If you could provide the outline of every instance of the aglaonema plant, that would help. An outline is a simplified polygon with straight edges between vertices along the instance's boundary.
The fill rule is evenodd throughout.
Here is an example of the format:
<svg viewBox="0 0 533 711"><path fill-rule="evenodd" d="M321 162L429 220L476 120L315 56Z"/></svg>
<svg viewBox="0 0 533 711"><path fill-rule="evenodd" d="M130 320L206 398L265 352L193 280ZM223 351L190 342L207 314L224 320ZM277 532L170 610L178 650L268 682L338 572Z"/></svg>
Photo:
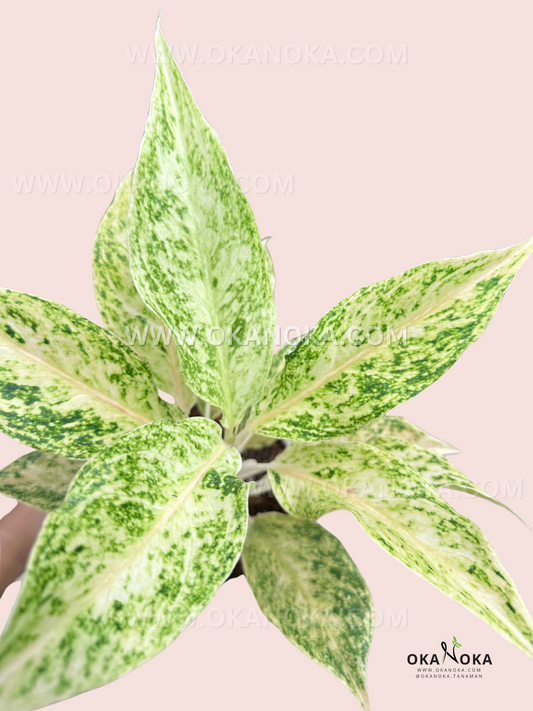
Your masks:
<svg viewBox="0 0 533 711"><path fill-rule="evenodd" d="M96 295L105 330L57 303L5 289L0 292L0 429L35 450L0 471L0 491L49 513L33 549L18 599L0 642L0 704L4 711L29 711L108 683L131 671L169 645L206 606L229 576L242 569L263 612L295 646L335 674L367 710L366 665L373 630L373 602L366 582L340 542L316 521L324 514L341 509L350 510L369 536L396 559L477 615L525 653L533 657L533 624L514 584L479 527L449 506L439 493L441 486L466 491L494 501L445 458L457 451L402 418L385 414L436 381L485 330L512 278L533 249L533 240L509 248L428 263L355 292L327 313L307 336L287 344L274 356L274 271L250 208L214 131L202 117L158 27L156 34L158 64L148 119L135 168L122 182L97 232L93 263ZM352 336L376 327L407 337L384 339L377 345ZM312 618L310 624L292 625L288 611Z"/></svg>

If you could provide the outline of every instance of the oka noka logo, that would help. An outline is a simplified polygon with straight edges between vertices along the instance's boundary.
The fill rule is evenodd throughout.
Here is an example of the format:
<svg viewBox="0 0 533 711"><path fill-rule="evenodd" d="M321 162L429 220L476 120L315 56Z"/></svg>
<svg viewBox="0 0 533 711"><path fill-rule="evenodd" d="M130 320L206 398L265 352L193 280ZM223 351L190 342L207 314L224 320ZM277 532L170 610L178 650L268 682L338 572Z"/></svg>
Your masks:
<svg viewBox="0 0 533 711"><path fill-rule="evenodd" d="M437 653L413 654L408 655L407 660L410 665L435 665L439 666L445 663L447 657L457 665L467 665L472 664L481 666L487 664L493 664L489 653L474 653L473 654L465 653L459 654L458 650L463 646L457 640L453 635L451 649L449 650L446 641L441 641L441 647L444 652L441 659Z"/></svg>

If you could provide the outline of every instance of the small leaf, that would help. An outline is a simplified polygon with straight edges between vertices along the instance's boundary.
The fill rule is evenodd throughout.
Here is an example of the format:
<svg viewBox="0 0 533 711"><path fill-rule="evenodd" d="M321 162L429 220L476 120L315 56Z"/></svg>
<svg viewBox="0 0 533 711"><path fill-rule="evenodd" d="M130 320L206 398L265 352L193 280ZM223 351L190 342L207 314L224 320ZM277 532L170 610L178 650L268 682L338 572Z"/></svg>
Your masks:
<svg viewBox="0 0 533 711"><path fill-rule="evenodd" d="M285 366L286 357L296 349L303 337L301 336L297 336L286 343L273 355L269 373L269 379L273 378L281 372Z"/></svg>
<svg viewBox="0 0 533 711"><path fill-rule="evenodd" d="M283 508L293 515L316 519L329 512L342 509L352 512L368 535L398 560L446 594L472 611L525 653L533 657L533 622L514 584L480 529L475 524L452 509L422 475L405 462L369 445L358 443L339 444L325 443L310 444L296 443L289 446L270 466L270 476L274 493Z"/></svg>
<svg viewBox="0 0 533 711"><path fill-rule="evenodd" d="M462 644L456 643L457 648L458 647L462 647Z"/></svg>
<svg viewBox="0 0 533 711"><path fill-rule="evenodd" d="M315 661L330 671L347 686L359 701L363 709L369 709L366 681L366 665L372 637L374 614L371 594L363 578L340 541L316 522L277 513L268 513L251 518L243 555L245 574L261 609L268 619L297 647Z"/></svg>
<svg viewBox="0 0 533 711"><path fill-rule="evenodd" d="M133 172L129 172L119 185L113 200L99 226L93 249L93 275L96 298L100 314L105 325L125 341L150 364L158 388L172 395L183 412L188 413L196 397L184 382L180 372L178 352L170 334L161 320L145 305L136 289L129 267L129 250L126 226Z"/></svg>
<svg viewBox="0 0 533 711"><path fill-rule="evenodd" d="M200 113L158 26L156 31L157 69L149 115L134 175L128 225L131 270L138 290L146 304L176 333L193 332L196 338L177 340L182 372L187 383L202 399L222 409L226 428L233 429L249 407L261 397L271 362L275 319L273 294L264 252L252 211L214 131Z"/></svg>
<svg viewBox="0 0 533 711"><path fill-rule="evenodd" d="M483 333L513 277L533 249L533 238L522 244L502 250L424 264L398 276L362 289L335 306L286 359L284 370L269 381L265 396L255 407L248 426L250 430L271 436L299 440L322 440L353 433L369 422L422 391L449 369L465 349Z"/></svg>
<svg viewBox="0 0 533 711"><path fill-rule="evenodd" d="M241 553L247 526L247 486L235 476L240 466L240 455L222 442L218 424L198 417L176 424L165 421L154 422L127 434L87 462L73 483L62 506L47 517L32 554L17 603L0 640L0 705L3 711L25 711L47 705L109 683L142 664L169 645L208 603L231 571Z"/></svg>
<svg viewBox="0 0 533 711"><path fill-rule="evenodd" d="M529 528L528 524L511 508L497 499L491 496L479 487L457 468L450 463L444 458L420 447L395 437L383 436L375 436L365 441L370 445L401 459L418 471L436 488L445 488L464 492L491 502L504 508L515 516Z"/></svg>
<svg viewBox="0 0 533 711"><path fill-rule="evenodd" d="M455 635L452 639L453 643L456 644L457 644L457 639L456 641Z"/></svg>
<svg viewBox="0 0 533 711"><path fill-rule="evenodd" d="M77 473L85 463L85 460L70 459L46 452L34 451L19 458L0 471L0 493L45 511L50 511L59 507L65 498L69 485Z"/></svg>
<svg viewBox="0 0 533 711"><path fill-rule="evenodd" d="M87 458L125 432L162 416L158 394L147 363L114 335L63 306L27 294L0 289L0 430L17 440L34 448L73 458Z"/></svg>
<svg viewBox="0 0 533 711"><path fill-rule="evenodd" d="M330 440L337 442L368 442L377 435L386 435L400 439L430 451L442 457L459 453L460 450L429 434L414 424L400 416L394 416L384 415L370 422L354 433Z"/></svg>

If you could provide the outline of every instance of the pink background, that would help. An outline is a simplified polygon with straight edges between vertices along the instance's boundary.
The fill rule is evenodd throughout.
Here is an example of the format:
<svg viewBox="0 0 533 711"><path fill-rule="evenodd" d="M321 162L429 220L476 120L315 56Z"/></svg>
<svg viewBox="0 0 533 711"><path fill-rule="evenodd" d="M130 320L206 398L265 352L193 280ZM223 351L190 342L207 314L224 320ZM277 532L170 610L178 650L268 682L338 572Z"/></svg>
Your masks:
<svg viewBox="0 0 533 711"><path fill-rule="evenodd" d="M162 25L170 44L197 45L200 57L213 45L277 45L320 45L319 59L330 43L341 59L350 45L407 46L407 63L243 64L185 63L182 70L203 112L218 132L237 174L295 176L293 193L249 191L262 236L274 235L271 247L278 279L277 299L280 326L310 326L334 304L357 289L425 261L514 244L532 235L533 137L531 6L523 2L374 2L330 0L326 3L273 0L267 3L231 0L114 2L94 0L90 3L23 2L4 5L0 30L2 238L0 285L55 300L100 323L90 279L93 235L113 194L92 188L96 175L123 176L134 164L149 104L155 62L130 63L127 46L152 44L157 13L162 5ZM377 627L367 669L373 711L401 709L530 709L532 662L473 615L412 574L370 541L347 512L324 518L324 524L344 542L368 582L384 624ZM59 704L64 711L231 708L236 709L353 709L355 702L338 680L294 649L275 629L250 616L256 604L244 578L226 584L198 624L154 660L110 686ZM397 411L463 450L453 461L472 479L501 487L506 478L514 489L522 480L522 495L505 501L533 523L530 402L533 395L531 311L533 292L532 260L519 273L486 333L440 381ZM482 527L533 611L532 533L503 509L462 495L447 498ZM468 651L488 651L494 661L479 680L417 680L406 654L439 650L454 634ZM84 174L88 192L16 193L12 176L23 174ZM27 450L0 434L1 467ZM0 603L0 616L6 619L19 587L15 584ZM386 625L391 612L407 624ZM8 512L13 502L1 497L1 512ZM231 625L227 617L243 608Z"/></svg>

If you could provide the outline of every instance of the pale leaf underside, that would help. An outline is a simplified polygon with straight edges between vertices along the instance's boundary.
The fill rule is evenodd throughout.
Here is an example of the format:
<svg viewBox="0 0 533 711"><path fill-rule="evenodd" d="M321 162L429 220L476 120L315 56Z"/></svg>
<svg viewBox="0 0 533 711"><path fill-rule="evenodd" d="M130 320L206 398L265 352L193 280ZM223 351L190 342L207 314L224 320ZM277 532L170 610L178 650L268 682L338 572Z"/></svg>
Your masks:
<svg viewBox="0 0 533 711"><path fill-rule="evenodd" d="M45 511L50 511L59 507L65 498L69 485L79 470L84 464L86 460L70 459L46 452L35 451L21 457L0 471L0 493Z"/></svg>
<svg viewBox="0 0 533 711"><path fill-rule="evenodd" d="M268 619L279 628L290 641L312 659L330 671L349 688L365 709L369 709L366 685L366 665L372 637L374 613L371 594L363 578L340 541L321 526L313 521L275 513L269 513L252 518L243 553L245 574L260 607Z"/></svg>

